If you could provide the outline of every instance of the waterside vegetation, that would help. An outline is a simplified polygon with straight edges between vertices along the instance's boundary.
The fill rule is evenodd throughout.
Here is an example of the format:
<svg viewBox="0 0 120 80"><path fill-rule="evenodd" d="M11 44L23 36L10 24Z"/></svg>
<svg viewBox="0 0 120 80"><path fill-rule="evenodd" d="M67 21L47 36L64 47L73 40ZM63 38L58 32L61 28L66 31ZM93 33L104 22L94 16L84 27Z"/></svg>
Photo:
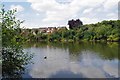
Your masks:
<svg viewBox="0 0 120 80"><path fill-rule="evenodd" d="M78 24L74 23L73 25L70 25L70 21L68 21L69 29L68 31L68 29L64 27L65 28L55 29L54 31L46 33L42 32L38 32L40 31L36 29L35 31L34 29L34 34L32 29L24 29L27 30L23 33L22 34L26 39L28 41L54 41L68 42L81 41L103 41L116 42L120 41L120 20L115 20L105 21L104 19L104 21L96 23L97 24L89 24L83 25L81 21L79 25L79 22ZM75 26L76 25L78 26Z"/></svg>
<svg viewBox="0 0 120 80"><path fill-rule="evenodd" d="M25 71L25 67L26 65L31 63L31 58L32 60L33 55L29 53L30 54L23 52L23 46L22 46L25 41L24 36L23 38L21 34L20 36L20 30L21 32L20 26L22 22L23 24L23 21L17 20L15 15L16 11L17 10L10 10L6 11L4 8L4 6L3 6L0 11L0 18L1 22L0 23L0 27L2 28L1 32L2 31L1 35L0 35L2 39L1 38L2 46L2 51L1 49L2 55L2 78L22 78L22 73L23 75Z"/></svg>

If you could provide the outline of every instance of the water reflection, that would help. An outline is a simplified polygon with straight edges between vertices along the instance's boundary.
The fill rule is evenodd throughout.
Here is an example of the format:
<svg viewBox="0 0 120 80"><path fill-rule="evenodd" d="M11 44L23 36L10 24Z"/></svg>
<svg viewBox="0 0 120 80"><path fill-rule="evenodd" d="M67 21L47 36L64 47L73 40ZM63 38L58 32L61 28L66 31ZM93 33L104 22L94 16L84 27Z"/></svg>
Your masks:
<svg viewBox="0 0 120 80"><path fill-rule="evenodd" d="M58 71L54 74L50 75L50 78L84 78L84 76L83 75L79 73L80 74L76 74L71 71L63 70L59 70L61 71Z"/></svg>
<svg viewBox="0 0 120 80"><path fill-rule="evenodd" d="M38 43L33 45L33 44L26 45L25 51L29 51L30 52L35 53L35 57L33 59L34 63L35 64L31 66L31 71L30 69L29 75L34 78L64 78L62 77L68 78L72 77L77 78L83 78L81 77L88 78L107 78L118 77L118 62L120 58L118 56L118 44L116 43L110 43L112 44L104 43L83 43L79 42L81 43ZM47 59L44 59L44 56L47 56Z"/></svg>

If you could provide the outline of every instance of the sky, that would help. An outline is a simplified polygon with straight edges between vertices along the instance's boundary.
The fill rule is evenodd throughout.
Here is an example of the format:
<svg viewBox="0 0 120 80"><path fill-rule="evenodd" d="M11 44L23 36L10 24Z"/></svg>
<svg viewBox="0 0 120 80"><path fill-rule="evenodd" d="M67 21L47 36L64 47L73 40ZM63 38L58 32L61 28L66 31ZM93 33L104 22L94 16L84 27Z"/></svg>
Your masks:
<svg viewBox="0 0 120 80"><path fill-rule="evenodd" d="M66 26L68 21L68 20L75 19L80 19L83 23L84 24L88 24L100 22L104 20L117 20L118 18L118 4L119 0L1 0L2 4L6 5L5 6L5 9L17 9L16 17L21 20L25 20L25 21L21 26L21 27L32 28L47 27L51 27Z"/></svg>

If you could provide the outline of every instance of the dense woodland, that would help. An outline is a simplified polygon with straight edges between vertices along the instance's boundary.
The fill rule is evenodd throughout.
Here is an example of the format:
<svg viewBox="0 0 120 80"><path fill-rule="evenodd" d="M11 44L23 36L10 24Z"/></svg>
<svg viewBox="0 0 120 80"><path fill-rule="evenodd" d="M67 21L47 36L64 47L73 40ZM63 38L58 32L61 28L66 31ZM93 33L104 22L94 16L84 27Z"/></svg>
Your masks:
<svg viewBox="0 0 120 80"><path fill-rule="evenodd" d="M66 28L55 31L53 33L47 34L41 33L37 33L37 32L36 30L36 35L32 34L30 29L28 29L29 34L25 36L26 35L22 35L29 41L60 41L65 42L69 41L67 42L80 41L112 41L110 42L116 41L120 41L120 20L115 20L105 21L99 22L95 24L91 24L83 25L82 21L80 21L79 19L75 21L73 20L68 21L68 23L70 30L67 30Z"/></svg>

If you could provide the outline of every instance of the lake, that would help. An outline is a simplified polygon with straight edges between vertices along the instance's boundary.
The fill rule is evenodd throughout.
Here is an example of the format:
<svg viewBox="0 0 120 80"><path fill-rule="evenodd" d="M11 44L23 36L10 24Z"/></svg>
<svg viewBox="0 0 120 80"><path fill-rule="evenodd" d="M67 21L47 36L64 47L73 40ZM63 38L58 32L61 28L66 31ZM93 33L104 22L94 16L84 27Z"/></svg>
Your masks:
<svg viewBox="0 0 120 80"><path fill-rule="evenodd" d="M27 66L28 70L26 72L23 76L25 78L115 78L119 77L118 72L118 63L120 59L118 56L118 48L119 50L118 43L116 42L109 43L101 42L77 42L65 43L57 42L49 43L51 42L45 43L47 42L43 42L39 43L31 43L25 44L24 51L24 52L33 53L34 55L33 60L32 58L33 64Z"/></svg>

